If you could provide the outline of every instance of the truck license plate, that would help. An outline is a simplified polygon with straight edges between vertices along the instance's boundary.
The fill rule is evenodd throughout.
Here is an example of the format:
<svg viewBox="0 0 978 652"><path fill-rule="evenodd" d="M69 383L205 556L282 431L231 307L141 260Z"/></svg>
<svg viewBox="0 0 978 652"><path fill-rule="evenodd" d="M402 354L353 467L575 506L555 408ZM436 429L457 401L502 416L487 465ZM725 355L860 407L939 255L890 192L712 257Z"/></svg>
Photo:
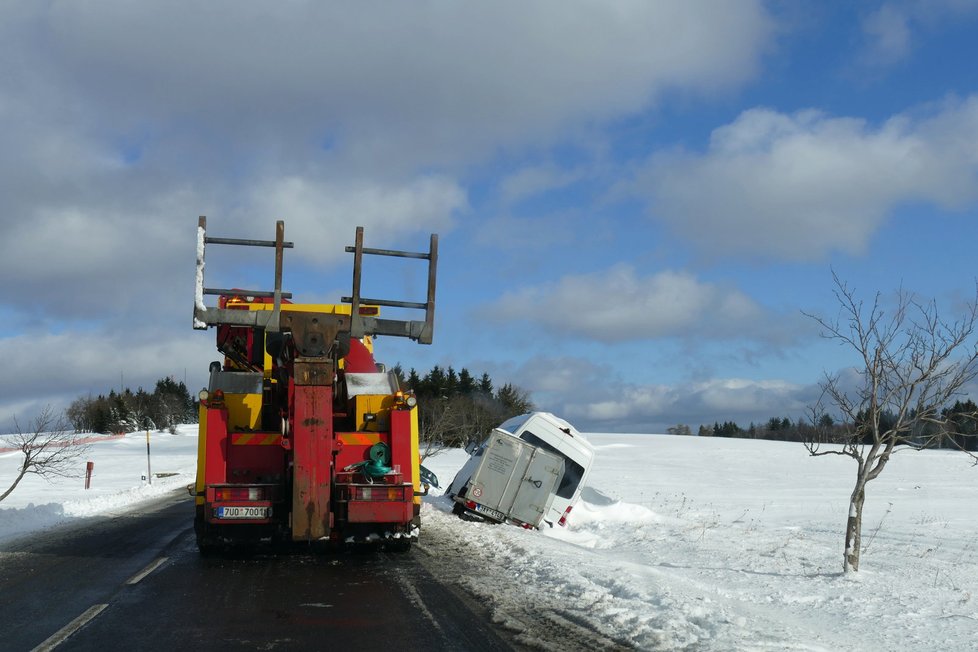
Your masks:
<svg viewBox="0 0 978 652"><path fill-rule="evenodd" d="M501 522L505 520L505 515L499 511L482 505L477 503L476 506L476 511L477 511L490 517Z"/></svg>
<svg viewBox="0 0 978 652"><path fill-rule="evenodd" d="M235 506L223 506L217 508L217 518L224 519L266 519L270 517L271 511L271 507Z"/></svg>

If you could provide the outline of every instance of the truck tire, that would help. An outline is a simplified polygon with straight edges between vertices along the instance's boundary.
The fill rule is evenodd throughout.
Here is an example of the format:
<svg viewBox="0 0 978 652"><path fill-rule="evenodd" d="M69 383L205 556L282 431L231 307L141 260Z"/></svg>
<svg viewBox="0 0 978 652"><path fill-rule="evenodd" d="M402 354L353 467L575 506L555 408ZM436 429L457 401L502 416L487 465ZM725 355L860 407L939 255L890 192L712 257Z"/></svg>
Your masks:
<svg viewBox="0 0 978 652"><path fill-rule="evenodd" d="M198 507L194 522L194 527L196 543L200 556L205 557L213 556L218 551L218 547L215 542L208 526L204 519L202 508Z"/></svg>
<svg viewBox="0 0 978 652"><path fill-rule="evenodd" d="M411 539L407 538L401 538L399 539L394 539L390 540L385 543L385 549L390 552L401 553L409 552L411 545Z"/></svg>

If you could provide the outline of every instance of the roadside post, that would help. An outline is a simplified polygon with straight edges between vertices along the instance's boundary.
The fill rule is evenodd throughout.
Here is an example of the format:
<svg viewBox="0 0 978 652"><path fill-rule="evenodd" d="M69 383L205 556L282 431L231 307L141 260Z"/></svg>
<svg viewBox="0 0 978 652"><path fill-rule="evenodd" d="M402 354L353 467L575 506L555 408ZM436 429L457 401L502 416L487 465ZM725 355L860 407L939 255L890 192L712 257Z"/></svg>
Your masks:
<svg viewBox="0 0 978 652"><path fill-rule="evenodd" d="M147 478L150 485L152 484L152 478L150 456L150 433L148 428L146 431L146 438L147 460Z"/></svg>
<svg viewBox="0 0 978 652"><path fill-rule="evenodd" d="M94 462L89 460L86 464L86 468L85 483L84 487L87 491L89 489L94 467Z"/></svg>

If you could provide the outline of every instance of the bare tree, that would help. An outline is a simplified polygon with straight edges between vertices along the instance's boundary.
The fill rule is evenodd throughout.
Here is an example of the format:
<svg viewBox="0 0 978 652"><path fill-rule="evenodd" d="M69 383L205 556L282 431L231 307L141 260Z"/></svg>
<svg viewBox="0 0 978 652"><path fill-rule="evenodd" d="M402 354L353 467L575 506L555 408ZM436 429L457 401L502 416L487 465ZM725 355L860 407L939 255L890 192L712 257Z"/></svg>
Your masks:
<svg viewBox="0 0 978 652"><path fill-rule="evenodd" d="M66 423L64 415L57 415L47 406L35 417L31 420L27 429L22 431L15 418L14 423L15 433L5 438L8 443L22 452L23 459L9 487L0 496L0 502L11 494L27 474L34 474L44 478L59 477L69 477L82 474L81 469L76 467L76 461L87 452L88 446L80 443L82 438Z"/></svg>
<svg viewBox="0 0 978 652"><path fill-rule="evenodd" d="M834 322L809 314L822 328L822 337L837 341L853 350L859 358L856 383L844 383L839 375L827 375L822 383L822 400L810 411L815 432L805 445L812 456L839 455L851 457L857 464L856 480L851 495L845 534L844 572L859 571L862 516L867 484L881 474L898 444L918 449L933 446L956 427L941 409L978 375L978 352L972 339L978 318L978 297L969 303L964 315L954 322L941 319L934 301L923 303L901 289L891 312L884 310L879 292L869 308L856 298L854 291L833 273L836 297L840 305L840 313ZM842 424L826 426L832 422L824 417L824 400L831 403L842 417ZM934 435L919 437L919 432L928 432ZM825 443L840 444L824 448Z"/></svg>

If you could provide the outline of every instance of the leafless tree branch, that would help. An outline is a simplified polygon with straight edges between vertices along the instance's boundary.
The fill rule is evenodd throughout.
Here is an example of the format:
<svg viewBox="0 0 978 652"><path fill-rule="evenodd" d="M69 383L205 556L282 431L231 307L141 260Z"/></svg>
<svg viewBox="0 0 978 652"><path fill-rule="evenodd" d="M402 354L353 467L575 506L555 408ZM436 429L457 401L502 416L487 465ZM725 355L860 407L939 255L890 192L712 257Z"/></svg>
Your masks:
<svg viewBox="0 0 978 652"><path fill-rule="evenodd" d="M950 401L962 394L962 388L978 376L978 349L973 342L978 319L978 291L962 317L952 322L941 318L935 301L922 302L901 288L896 295L896 303L887 310L878 292L871 304L864 304L850 287L833 272L834 294L839 304L839 315L833 320L808 314L822 329L821 335L853 350L861 362L855 370L859 380L855 387L844 387L839 375L826 375L822 383L822 396L810 415L818 419L824 401L830 402L842 417L842 422L830 435L820 433L805 445L812 456L841 455L850 457L857 462L856 481L852 493L846 535L845 570L858 570L862 508L866 483L881 475L898 444L920 449L935 445L943 437L953 437L957 428L945 408ZM968 454L978 462L978 456L969 450ZM830 448L821 448L826 443L835 444Z"/></svg>
<svg viewBox="0 0 978 652"><path fill-rule="evenodd" d="M70 477L84 473L75 462L88 451L88 445L81 443L82 438L69 427L64 415L58 415L48 406L30 421L28 428L22 429L15 418L14 423L14 433L5 439L8 443L21 451L23 458L10 485L0 496L0 501L6 499L16 488L26 475L32 474L48 479L55 477Z"/></svg>

